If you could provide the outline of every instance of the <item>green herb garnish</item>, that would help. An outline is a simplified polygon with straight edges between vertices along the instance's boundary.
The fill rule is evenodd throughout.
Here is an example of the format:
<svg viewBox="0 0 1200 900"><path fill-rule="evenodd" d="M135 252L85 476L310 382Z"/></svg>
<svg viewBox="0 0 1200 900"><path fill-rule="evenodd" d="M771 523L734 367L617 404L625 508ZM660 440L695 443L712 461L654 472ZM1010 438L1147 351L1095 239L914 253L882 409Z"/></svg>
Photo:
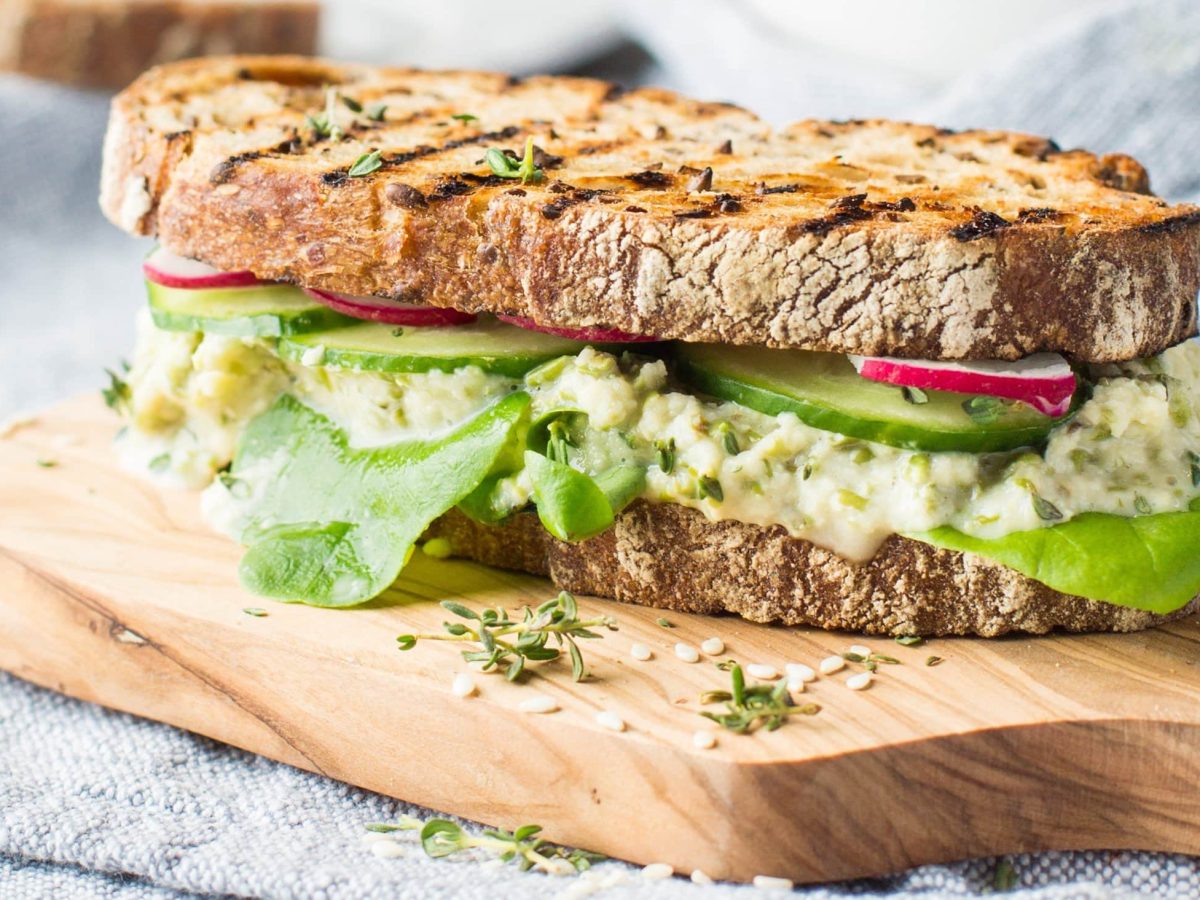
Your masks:
<svg viewBox="0 0 1200 900"><path fill-rule="evenodd" d="M1193 487L1200 487L1200 455L1191 450L1187 453L1190 466L1191 479Z"/></svg>
<svg viewBox="0 0 1200 900"><path fill-rule="evenodd" d="M571 660L573 681L581 681L586 674L583 658L576 641L580 639L599 639L602 635L589 629L600 628L617 631L617 620L607 615L581 621L574 596L565 590L555 598L544 602L535 609L525 606L520 621L511 619L507 611L500 608L488 608L478 613L454 601L442 601L441 606L468 623L444 622L445 634L400 635L397 639L400 650L409 650L420 640L464 641L479 644L480 649L463 651L463 658L470 662L481 662L483 671L504 667L507 680L514 681L521 675L527 662L552 661L561 655L560 648L566 647ZM552 637L559 647L546 646ZM515 636L515 640L504 640L509 636Z"/></svg>
<svg viewBox="0 0 1200 900"><path fill-rule="evenodd" d="M170 467L171 461L170 453L162 453L149 460L148 465L148 469L152 472L157 474L165 471Z"/></svg>
<svg viewBox="0 0 1200 900"><path fill-rule="evenodd" d="M104 369L110 380L109 385L101 390L101 395L107 407L115 411L121 412L128 408L131 398L131 390L128 384L121 375L110 369ZM122 363L123 372L128 373L128 364Z"/></svg>
<svg viewBox="0 0 1200 900"><path fill-rule="evenodd" d="M478 120L478 117L471 114L464 113L460 114L455 114L451 116L451 119L466 123Z"/></svg>
<svg viewBox="0 0 1200 900"><path fill-rule="evenodd" d="M363 113L363 107L360 102L350 97L342 95L341 99L344 105L354 113Z"/></svg>
<svg viewBox="0 0 1200 900"><path fill-rule="evenodd" d="M38 458L36 461L36 465L43 468L53 468L58 466L58 461L50 458Z"/></svg>
<svg viewBox="0 0 1200 900"><path fill-rule="evenodd" d="M741 666L735 663L729 668L732 686L730 691L707 691L701 698L702 703L725 703L726 713L701 712L701 715L715 722L730 731L741 734L748 733L759 727L769 731L777 730L791 714L813 715L820 711L820 707L815 704L794 705L788 690L787 678L782 678L773 685L759 684L747 686Z"/></svg>
<svg viewBox="0 0 1200 900"><path fill-rule="evenodd" d="M1031 493L1032 501L1036 514L1042 519L1048 521L1062 520L1064 517L1063 513L1051 502L1042 497L1037 492Z"/></svg>
<svg viewBox="0 0 1200 900"><path fill-rule="evenodd" d="M896 643L906 647L913 647L922 645L925 639L923 637L916 635L902 635L895 638Z"/></svg>
<svg viewBox="0 0 1200 900"><path fill-rule="evenodd" d="M925 666L930 667L939 665L944 662L944 658L934 655L930 655L925 661Z"/></svg>
<svg viewBox="0 0 1200 900"><path fill-rule="evenodd" d="M663 474L668 475L674 470L676 456L675 441L673 437L665 441L655 441L656 463Z"/></svg>
<svg viewBox="0 0 1200 900"><path fill-rule="evenodd" d="M327 137L333 140L339 140L345 135L343 130L336 122L336 102L338 95L336 88L328 87L325 93L325 110L319 113L306 115L305 120L306 126L312 130L317 137Z"/></svg>
<svg viewBox="0 0 1200 900"><path fill-rule="evenodd" d="M523 159L518 159L502 150L497 148L490 148L485 155L485 160L494 175L503 178L520 179L521 183L539 182L545 176L541 167L535 164L533 138L527 137Z"/></svg>
<svg viewBox="0 0 1200 900"><path fill-rule="evenodd" d="M362 177L368 175L381 168L382 164L381 159L381 150L376 150L369 153L359 156L350 167L347 173L349 178Z"/></svg>
<svg viewBox="0 0 1200 900"><path fill-rule="evenodd" d="M656 618L656 624L663 628L670 629L675 627L675 625L663 617Z"/></svg>
<svg viewBox="0 0 1200 900"><path fill-rule="evenodd" d="M902 396L905 401L911 404L920 405L928 403L928 396L925 391L917 387L903 386L901 389Z"/></svg>
<svg viewBox="0 0 1200 900"><path fill-rule="evenodd" d="M1007 858L1000 858L996 863L992 878L992 889L997 892L1007 892L1016 888L1020 879L1013 864Z"/></svg>
<svg viewBox="0 0 1200 900"><path fill-rule="evenodd" d="M717 502L722 502L724 499L722 486L719 480L705 474L698 479L698 488L700 499L710 498Z"/></svg>
<svg viewBox="0 0 1200 900"><path fill-rule="evenodd" d="M268 616L268 612L265 609L257 607L246 607L241 611L245 614L254 617L264 617Z"/></svg>
<svg viewBox="0 0 1200 900"><path fill-rule="evenodd" d="M406 831L418 831L423 850L431 858L443 858L462 851L474 849L482 850L505 862L513 862L523 871L534 869L550 874L562 875L585 871L594 864L607 858L603 855L581 850L572 850L546 842L537 836L543 829L538 825L524 825L512 832L496 829L486 829L479 835L471 834L452 821L434 818L425 822L406 816L396 823L373 823L366 826L367 831L385 834Z"/></svg>
<svg viewBox="0 0 1200 900"><path fill-rule="evenodd" d="M1136 494L1134 500L1134 508L1139 514L1146 515L1151 514L1152 510L1150 503L1145 497L1139 494Z"/></svg>
<svg viewBox="0 0 1200 900"><path fill-rule="evenodd" d="M368 119L372 121L382 121L388 107L386 104L378 103L367 108L366 113Z"/></svg>

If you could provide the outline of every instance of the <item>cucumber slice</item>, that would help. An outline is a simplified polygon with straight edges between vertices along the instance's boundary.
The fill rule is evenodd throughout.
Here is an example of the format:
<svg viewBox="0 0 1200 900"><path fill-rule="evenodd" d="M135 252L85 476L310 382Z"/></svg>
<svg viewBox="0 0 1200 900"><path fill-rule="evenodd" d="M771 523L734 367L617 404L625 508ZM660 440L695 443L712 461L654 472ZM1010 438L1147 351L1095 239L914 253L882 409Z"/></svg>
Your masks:
<svg viewBox="0 0 1200 900"><path fill-rule="evenodd" d="M970 415L964 407L975 395L933 390L922 392L926 402L910 403L901 388L861 378L845 355L808 351L695 344L677 346L676 355L680 376L704 392L771 415L789 411L813 427L897 447L916 450L983 452L1008 450L1043 442L1052 428L1068 417L1053 419L1025 405L1012 402L985 402L986 415Z"/></svg>
<svg viewBox="0 0 1200 900"><path fill-rule="evenodd" d="M187 289L169 287L146 281L152 319L159 329L179 331L198 331L235 337L276 337L335 327L355 321L310 298L300 289L289 285L265 284L236 288Z"/></svg>
<svg viewBox="0 0 1200 900"><path fill-rule="evenodd" d="M409 373L433 370L452 371L472 364L487 372L518 378L537 365L554 358L578 353L589 344L516 327L489 318L482 318L471 324L447 327L394 326L368 321L347 327L284 338L279 345L279 354L288 359L304 362L306 354L323 349L320 364L358 370Z"/></svg>

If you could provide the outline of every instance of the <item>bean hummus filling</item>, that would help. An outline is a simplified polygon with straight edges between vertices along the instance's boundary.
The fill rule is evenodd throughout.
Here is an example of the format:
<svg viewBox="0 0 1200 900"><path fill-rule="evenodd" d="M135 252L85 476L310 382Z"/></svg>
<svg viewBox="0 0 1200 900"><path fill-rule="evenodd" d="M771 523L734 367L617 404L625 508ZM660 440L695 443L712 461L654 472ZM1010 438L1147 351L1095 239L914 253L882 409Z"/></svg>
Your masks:
<svg viewBox="0 0 1200 900"><path fill-rule="evenodd" d="M920 533L944 526L983 540L1061 524L1089 512L1128 517L1187 510L1200 491L1200 343L1190 340L1153 358L1081 370L1086 397L1071 417L1053 429L1043 447L984 453L907 450L811 427L789 411L770 416L734 402L709 399L680 385L664 361L628 351L616 355L591 348L541 364L520 378L486 373L476 366L412 373L359 371L328 364L320 351L295 361L278 355L274 340L158 329L144 313L128 378L128 424L117 442L126 465L188 487L208 486L204 506L215 525L237 532L237 496L258 490L249 471L235 483L223 476L249 423L287 394L333 422L355 449L447 436L510 394L528 393L531 433L544 434L552 457L587 475L638 470L637 496L652 502L683 504L712 519L778 526L850 559L867 559L890 534ZM491 501L500 513L523 509L535 499L529 468L517 467L497 478Z"/></svg>

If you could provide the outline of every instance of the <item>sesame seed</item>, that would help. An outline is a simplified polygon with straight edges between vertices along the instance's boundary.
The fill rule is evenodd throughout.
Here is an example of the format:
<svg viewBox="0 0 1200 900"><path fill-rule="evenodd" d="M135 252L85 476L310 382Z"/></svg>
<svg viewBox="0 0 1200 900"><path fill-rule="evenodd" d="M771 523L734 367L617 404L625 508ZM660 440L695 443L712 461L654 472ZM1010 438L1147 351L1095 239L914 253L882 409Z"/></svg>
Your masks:
<svg viewBox="0 0 1200 900"><path fill-rule="evenodd" d="M617 732L625 731L626 725L623 719L618 715L610 711L600 711L595 716L596 723L605 728Z"/></svg>
<svg viewBox="0 0 1200 900"><path fill-rule="evenodd" d="M671 877L675 874L673 867L665 863L653 863L646 866L640 871L643 878L654 880L666 879Z"/></svg>
<svg viewBox="0 0 1200 900"><path fill-rule="evenodd" d="M551 858L545 863L547 873L556 876L567 876L576 874L575 868L567 859L561 858Z"/></svg>
<svg viewBox="0 0 1200 900"><path fill-rule="evenodd" d="M694 663L699 661L699 653L696 648L688 644L680 642L675 644L674 649L675 654L680 660L690 663Z"/></svg>
<svg viewBox="0 0 1200 900"><path fill-rule="evenodd" d="M849 676L846 681L846 686L852 690L860 691L866 689L872 683L872 673L868 671Z"/></svg>
<svg viewBox="0 0 1200 900"><path fill-rule="evenodd" d="M551 697L544 695L536 695L520 702L518 708L521 712L539 714L553 713L559 709L558 703Z"/></svg>
<svg viewBox="0 0 1200 900"><path fill-rule="evenodd" d="M788 677L787 686L789 691L795 693L802 693L806 691L806 683L804 680L794 677Z"/></svg>
<svg viewBox="0 0 1200 900"><path fill-rule="evenodd" d="M872 652L870 648L863 645L851 645L850 650L851 653L864 657L869 657Z"/></svg>
<svg viewBox="0 0 1200 900"><path fill-rule="evenodd" d="M703 885L710 885L714 883L712 877L708 875L700 869L694 869L691 874L690 879L693 883Z"/></svg>
<svg viewBox="0 0 1200 900"><path fill-rule="evenodd" d="M816 671L807 665L796 663L789 663L784 666L789 679L796 679L805 682L809 682L814 681L817 677Z"/></svg>
<svg viewBox="0 0 1200 900"><path fill-rule="evenodd" d="M819 667L821 674L828 675L835 673L841 670L845 667L846 663L840 656L835 655L825 658L820 662Z"/></svg>
<svg viewBox="0 0 1200 900"><path fill-rule="evenodd" d="M644 661L650 660L653 656L651 649L645 643L633 643L630 648L630 654L635 660Z"/></svg>
<svg viewBox="0 0 1200 900"><path fill-rule="evenodd" d="M406 855L406 847L395 840L385 840L383 841L373 842L370 846L372 852L375 856L383 858L398 858Z"/></svg>
<svg viewBox="0 0 1200 900"><path fill-rule="evenodd" d="M701 651L707 655L714 656L722 654L725 649L725 645L722 639L718 637L710 637L702 642L700 646Z"/></svg>
<svg viewBox="0 0 1200 900"><path fill-rule="evenodd" d="M305 366L320 366L324 361L326 351L324 345L318 344L305 350L301 356L301 363Z"/></svg>
<svg viewBox="0 0 1200 900"><path fill-rule="evenodd" d="M773 665L756 663L747 665L746 672L752 677L763 680L770 680L778 678L778 670Z"/></svg>
<svg viewBox="0 0 1200 900"><path fill-rule="evenodd" d="M792 880L780 877L761 875L756 875L752 882L755 888L766 890L782 890L791 891L794 887L794 883Z"/></svg>
<svg viewBox="0 0 1200 900"><path fill-rule="evenodd" d="M693 734L692 743L698 749L710 749L716 746L717 740L716 735L710 731L697 731Z"/></svg>
<svg viewBox="0 0 1200 900"><path fill-rule="evenodd" d="M465 698L474 695L477 690L476 682L472 674L468 672L462 672L455 676L452 683L452 691L456 696Z"/></svg>

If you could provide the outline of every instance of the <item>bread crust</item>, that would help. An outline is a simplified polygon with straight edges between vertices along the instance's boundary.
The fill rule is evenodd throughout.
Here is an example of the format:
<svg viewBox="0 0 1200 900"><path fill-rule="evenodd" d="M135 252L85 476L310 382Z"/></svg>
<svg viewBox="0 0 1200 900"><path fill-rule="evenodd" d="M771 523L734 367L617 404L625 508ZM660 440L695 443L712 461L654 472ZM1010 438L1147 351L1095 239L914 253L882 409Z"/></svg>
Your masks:
<svg viewBox="0 0 1200 900"><path fill-rule="evenodd" d="M1006 132L960 132L889 122L802 122L777 132L744 110L647 89L624 93L596 80L546 77L523 80L472 72L435 73L338 65L297 57L233 57L175 63L149 72L114 100L105 150L101 204L109 219L134 234L156 235L170 249L220 267L337 291L524 316L545 325L610 327L664 338L928 358L1013 358L1048 350L1090 362L1119 361L1159 352L1196 332L1195 299L1200 282L1200 208L1169 205L1151 194L1145 170L1129 157L1062 150L1046 139ZM481 158L489 147L521 148L528 134L550 155L542 183L525 185L492 176ZM326 83L364 104L388 103L385 123L343 112L345 140L322 139L305 126L305 114L320 112ZM355 158L378 148L384 165L366 177L347 177Z"/></svg>
<svg viewBox="0 0 1200 900"><path fill-rule="evenodd" d="M533 512L521 512L499 526L483 526L454 509L434 523L427 536L447 538L455 554L490 565L549 577L559 588L648 606L701 614L734 613L752 621L891 635L972 635L994 637L1013 632L1126 632L1140 630L1200 611L1200 597L1175 614L1164 616L1060 593L996 562L893 535L869 561L857 564L804 540L792 537L780 526L765 527L728 520L710 523L700 512L676 505L637 501L619 515L612 529L579 544L559 541L546 532Z"/></svg>
<svg viewBox="0 0 1200 900"><path fill-rule="evenodd" d="M265 53L312 53L316 43L319 7L313 0L255 0L248 2L221 0L7 0L0 7L0 68L80 87L121 88L150 66L170 60L233 51Z"/></svg>

